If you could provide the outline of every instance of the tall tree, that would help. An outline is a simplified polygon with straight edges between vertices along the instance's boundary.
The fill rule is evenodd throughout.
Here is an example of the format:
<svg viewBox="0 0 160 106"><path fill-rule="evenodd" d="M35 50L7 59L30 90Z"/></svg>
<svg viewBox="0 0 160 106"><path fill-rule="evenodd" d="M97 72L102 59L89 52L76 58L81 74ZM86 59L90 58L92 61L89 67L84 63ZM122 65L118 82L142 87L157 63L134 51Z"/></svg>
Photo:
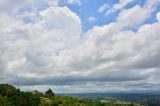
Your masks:
<svg viewBox="0 0 160 106"><path fill-rule="evenodd" d="M54 95L53 91L49 88L45 93L45 96L50 98L54 96Z"/></svg>

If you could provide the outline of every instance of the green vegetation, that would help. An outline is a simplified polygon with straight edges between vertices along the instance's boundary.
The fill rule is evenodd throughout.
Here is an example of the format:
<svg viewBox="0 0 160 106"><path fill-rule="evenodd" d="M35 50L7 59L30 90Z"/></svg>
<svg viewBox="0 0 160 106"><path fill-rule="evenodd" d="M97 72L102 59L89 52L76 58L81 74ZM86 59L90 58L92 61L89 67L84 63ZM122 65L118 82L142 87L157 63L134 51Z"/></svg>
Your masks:
<svg viewBox="0 0 160 106"><path fill-rule="evenodd" d="M104 101L89 99L85 99L68 96L55 96L55 95L51 89L49 89L44 93L42 93L36 90L36 91L31 92L27 92L21 91L13 86L8 84L0 84L0 106L141 106L139 105L128 102L126 102L118 100L102 100Z"/></svg>
<svg viewBox="0 0 160 106"><path fill-rule="evenodd" d="M49 98L52 98L54 95L53 91L49 88L45 93L45 96Z"/></svg>
<svg viewBox="0 0 160 106"><path fill-rule="evenodd" d="M40 103L40 97L36 94L32 92L25 92L21 91L10 85L6 84L1 84L0 87L0 106L38 106Z"/></svg>

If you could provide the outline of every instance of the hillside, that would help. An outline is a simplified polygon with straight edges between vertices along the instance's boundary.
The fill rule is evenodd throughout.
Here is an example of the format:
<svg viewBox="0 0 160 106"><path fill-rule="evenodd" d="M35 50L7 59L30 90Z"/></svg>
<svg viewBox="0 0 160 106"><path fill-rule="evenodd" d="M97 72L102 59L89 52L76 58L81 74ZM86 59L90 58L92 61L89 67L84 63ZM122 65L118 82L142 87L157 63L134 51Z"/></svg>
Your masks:
<svg viewBox="0 0 160 106"><path fill-rule="evenodd" d="M69 96L59 96L55 95L51 89L49 89L45 92L43 93L36 90L37 91L27 92L21 91L13 86L8 84L0 84L0 106L142 106L137 104L129 102L116 99L108 98L104 99L106 100L93 99L77 97Z"/></svg>

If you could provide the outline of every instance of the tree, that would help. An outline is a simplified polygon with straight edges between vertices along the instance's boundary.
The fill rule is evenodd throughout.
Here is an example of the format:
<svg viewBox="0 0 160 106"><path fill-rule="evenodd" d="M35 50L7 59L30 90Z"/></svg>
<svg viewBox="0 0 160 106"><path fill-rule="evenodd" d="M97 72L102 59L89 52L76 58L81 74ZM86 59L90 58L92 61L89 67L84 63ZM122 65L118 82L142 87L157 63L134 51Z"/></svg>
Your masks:
<svg viewBox="0 0 160 106"><path fill-rule="evenodd" d="M34 90L32 93L40 97L44 97L44 94L43 93L38 91L39 90Z"/></svg>
<svg viewBox="0 0 160 106"><path fill-rule="evenodd" d="M10 96L17 95L20 91L20 90L15 88L14 86L7 84L0 84L0 95L3 96L12 97Z"/></svg>
<svg viewBox="0 0 160 106"><path fill-rule="evenodd" d="M39 106L40 102L40 97L30 92L21 92L17 95L15 95L9 98L9 99L14 106Z"/></svg>
<svg viewBox="0 0 160 106"><path fill-rule="evenodd" d="M10 100L9 102L6 96L4 97L3 98L0 94L0 106L11 106Z"/></svg>
<svg viewBox="0 0 160 106"><path fill-rule="evenodd" d="M21 91L13 86L8 84L0 84L0 106L39 106L40 102L40 98L39 95L35 94L31 92L25 92Z"/></svg>
<svg viewBox="0 0 160 106"><path fill-rule="evenodd" d="M50 98L54 96L54 95L53 91L49 88L45 93L45 96Z"/></svg>

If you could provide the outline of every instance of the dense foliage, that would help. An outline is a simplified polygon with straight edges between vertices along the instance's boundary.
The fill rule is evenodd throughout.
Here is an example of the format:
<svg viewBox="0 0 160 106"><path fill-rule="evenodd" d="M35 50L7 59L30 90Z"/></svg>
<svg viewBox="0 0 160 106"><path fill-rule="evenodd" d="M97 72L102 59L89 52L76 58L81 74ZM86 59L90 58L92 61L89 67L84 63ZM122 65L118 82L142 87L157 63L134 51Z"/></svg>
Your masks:
<svg viewBox="0 0 160 106"><path fill-rule="evenodd" d="M8 84L0 84L0 106L140 106L132 103L119 101L110 101L106 100L102 101L89 99L85 99L68 96L55 96L54 92L50 89L49 88L46 92L42 93L36 90L32 92L27 92L21 91L13 86Z"/></svg>
<svg viewBox="0 0 160 106"><path fill-rule="evenodd" d="M54 95L53 91L49 88L45 93L45 96L49 98L52 98Z"/></svg>
<svg viewBox="0 0 160 106"><path fill-rule="evenodd" d="M21 91L10 85L6 84L0 84L0 106L38 106L40 103L40 97L36 94L32 92L25 92Z"/></svg>

